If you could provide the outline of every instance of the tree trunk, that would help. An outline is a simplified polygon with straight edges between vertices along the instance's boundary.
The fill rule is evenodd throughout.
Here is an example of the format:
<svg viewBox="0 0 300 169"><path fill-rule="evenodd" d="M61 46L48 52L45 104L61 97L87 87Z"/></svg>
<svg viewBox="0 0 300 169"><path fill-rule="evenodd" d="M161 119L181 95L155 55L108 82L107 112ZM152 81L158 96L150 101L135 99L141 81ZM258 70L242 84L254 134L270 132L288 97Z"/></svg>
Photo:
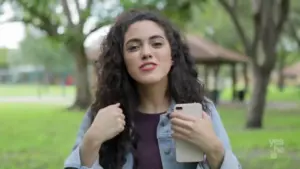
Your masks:
<svg viewBox="0 0 300 169"><path fill-rule="evenodd" d="M83 52L79 52L77 53L76 54L76 78L75 82L76 86L76 98L72 108L76 108L85 109L89 107L91 103L91 97L88 72L88 61Z"/></svg>
<svg viewBox="0 0 300 169"><path fill-rule="evenodd" d="M248 112L247 117L246 127L249 128L262 128L263 115L266 101L267 89L270 77L270 72L266 72L262 69L257 66L253 66L253 70L252 68L253 73L254 87L253 89Z"/></svg>

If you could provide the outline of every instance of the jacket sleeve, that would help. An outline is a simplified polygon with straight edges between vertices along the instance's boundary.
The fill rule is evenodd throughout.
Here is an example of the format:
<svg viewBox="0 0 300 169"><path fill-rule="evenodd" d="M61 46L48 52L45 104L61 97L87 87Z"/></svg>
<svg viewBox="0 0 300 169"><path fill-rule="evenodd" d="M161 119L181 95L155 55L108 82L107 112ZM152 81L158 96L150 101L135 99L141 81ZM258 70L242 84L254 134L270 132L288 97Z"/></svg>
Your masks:
<svg viewBox="0 0 300 169"><path fill-rule="evenodd" d="M65 161L64 165L64 169L103 169L99 164L98 160L96 161L92 167L93 168L89 168L87 167L82 165L81 161L80 152L80 146L82 142L84 135L90 126L92 122L90 110L88 110L84 116L78 131L75 143L71 152Z"/></svg>
<svg viewBox="0 0 300 169"><path fill-rule="evenodd" d="M237 158L233 152L232 151L229 138L221 120L220 116L215 107L212 103L210 107L211 113L211 117L214 129L216 133L216 134L222 142L225 150L224 158L223 159L220 169L242 169L242 168ZM201 161L197 167L197 169L210 169L210 168L206 160L205 159L202 163Z"/></svg>

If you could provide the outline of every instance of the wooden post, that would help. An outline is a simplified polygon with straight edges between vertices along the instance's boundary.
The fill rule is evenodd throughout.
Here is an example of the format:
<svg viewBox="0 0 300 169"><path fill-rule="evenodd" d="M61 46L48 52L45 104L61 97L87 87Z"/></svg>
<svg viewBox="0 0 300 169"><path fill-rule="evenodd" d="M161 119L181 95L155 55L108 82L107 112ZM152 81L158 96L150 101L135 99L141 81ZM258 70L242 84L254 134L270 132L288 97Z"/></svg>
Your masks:
<svg viewBox="0 0 300 169"><path fill-rule="evenodd" d="M219 76L220 65L219 64L215 64L217 65L214 65L214 72L213 70L214 74L214 82L213 86L214 84L213 97L213 102L214 100L215 104L218 104L220 91L218 90Z"/></svg>
<svg viewBox="0 0 300 169"><path fill-rule="evenodd" d="M208 65L204 65L204 81L206 90L207 90L207 86L209 83L208 77L209 73L209 66Z"/></svg>

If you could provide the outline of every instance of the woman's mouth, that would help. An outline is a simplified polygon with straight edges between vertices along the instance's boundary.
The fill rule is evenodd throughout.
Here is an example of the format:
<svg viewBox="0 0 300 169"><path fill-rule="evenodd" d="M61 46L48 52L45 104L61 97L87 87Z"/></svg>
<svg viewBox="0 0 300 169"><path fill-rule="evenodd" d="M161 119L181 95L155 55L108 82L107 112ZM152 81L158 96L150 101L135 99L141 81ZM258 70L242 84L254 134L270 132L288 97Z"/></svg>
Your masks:
<svg viewBox="0 0 300 169"><path fill-rule="evenodd" d="M143 71L150 71L154 70L157 66L157 64L153 63L144 63L144 64L140 66L140 69Z"/></svg>

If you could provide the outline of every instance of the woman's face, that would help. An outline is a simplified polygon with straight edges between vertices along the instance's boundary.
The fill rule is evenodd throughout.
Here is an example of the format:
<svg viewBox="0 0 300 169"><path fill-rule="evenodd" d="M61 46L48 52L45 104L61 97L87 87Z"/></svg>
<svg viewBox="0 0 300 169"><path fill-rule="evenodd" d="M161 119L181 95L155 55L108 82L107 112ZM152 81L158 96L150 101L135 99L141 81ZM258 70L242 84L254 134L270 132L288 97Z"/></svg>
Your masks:
<svg viewBox="0 0 300 169"><path fill-rule="evenodd" d="M147 21L140 21L136 22L129 26L124 38L124 58L127 69L130 75L134 80L140 84L151 84L156 83L167 77L168 74L172 65L171 48L163 29L158 25L155 22L146 20Z"/></svg>

